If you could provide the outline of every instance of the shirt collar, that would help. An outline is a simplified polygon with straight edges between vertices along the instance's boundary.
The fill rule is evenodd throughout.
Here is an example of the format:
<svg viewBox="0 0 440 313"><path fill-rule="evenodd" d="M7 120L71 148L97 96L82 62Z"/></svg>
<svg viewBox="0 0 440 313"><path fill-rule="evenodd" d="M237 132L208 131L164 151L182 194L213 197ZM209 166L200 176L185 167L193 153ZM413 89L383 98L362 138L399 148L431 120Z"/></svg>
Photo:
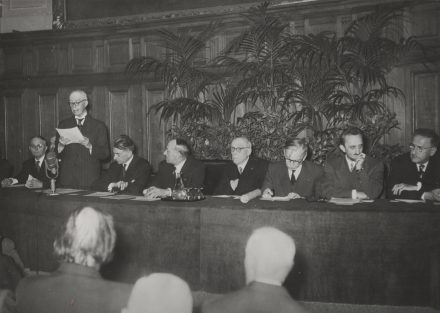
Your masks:
<svg viewBox="0 0 440 313"><path fill-rule="evenodd" d="M354 161L348 158L346 154L345 157L347 164L350 170L352 163L353 165L356 164L356 161Z"/></svg>
<svg viewBox="0 0 440 313"><path fill-rule="evenodd" d="M295 178L299 178L298 177L300 173L302 168L302 164L301 164L294 170L288 169L290 176L290 178L292 174L295 175Z"/></svg>
<svg viewBox="0 0 440 313"><path fill-rule="evenodd" d="M178 164L176 165L175 166L175 173L180 173L186 161L186 159L184 160Z"/></svg>
<svg viewBox="0 0 440 313"><path fill-rule="evenodd" d="M125 167L127 170L130 165L133 159L134 155L130 156L132 157L126 162L122 164L124 165L125 163L126 167Z"/></svg>
<svg viewBox="0 0 440 313"><path fill-rule="evenodd" d="M35 161L39 161L39 164L42 165L42 163L45 157L45 155L41 156L41 157L37 159L35 157Z"/></svg>
<svg viewBox="0 0 440 313"><path fill-rule="evenodd" d="M430 160L426 161L425 163L417 164L417 168L418 170L420 166L423 165L424 165L423 171L424 170L425 171L428 165L429 161Z"/></svg>
<svg viewBox="0 0 440 313"><path fill-rule="evenodd" d="M85 111L82 115L78 116L74 116L76 117L74 118L78 120L79 119L84 119L87 115L87 111Z"/></svg>
<svg viewBox="0 0 440 313"><path fill-rule="evenodd" d="M242 169L243 172L249 160L249 159L248 157L245 161L237 165L237 170L240 166Z"/></svg>

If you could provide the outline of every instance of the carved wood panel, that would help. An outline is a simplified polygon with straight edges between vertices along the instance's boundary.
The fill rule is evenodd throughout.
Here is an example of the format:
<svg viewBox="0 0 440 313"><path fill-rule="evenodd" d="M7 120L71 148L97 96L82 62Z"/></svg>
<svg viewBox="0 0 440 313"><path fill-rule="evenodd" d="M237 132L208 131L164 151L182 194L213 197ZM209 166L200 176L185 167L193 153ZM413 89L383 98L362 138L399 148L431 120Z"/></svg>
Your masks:
<svg viewBox="0 0 440 313"><path fill-rule="evenodd" d="M55 128L56 128L58 124L57 109L57 99L56 92L41 92L38 96L39 102L38 100L39 125L39 133L48 140L53 136L55 136L56 132Z"/></svg>
<svg viewBox="0 0 440 313"><path fill-rule="evenodd" d="M163 100L163 91L157 90L149 90L147 89L145 94L147 106L147 112L149 112L147 120L147 131L145 134L146 140L148 143L149 150L148 157L151 163L156 171L159 163L164 159L163 152L166 147L166 126L159 118L159 114L154 113L154 111L150 111L151 106L160 101Z"/></svg>
<svg viewBox="0 0 440 313"><path fill-rule="evenodd" d="M413 121L414 128L430 128L439 132L440 128L440 72L435 73L422 73L414 75L414 84L413 88L414 92L414 100L413 105L414 123Z"/></svg>
<svg viewBox="0 0 440 313"><path fill-rule="evenodd" d="M96 55L94 47L94 41L90 41L88 42L76 42L72 44L70 48L71 62L71 71L74 73L89 72L93 72L95 68L96 60Z"/></svg>
<svg viewBox="0 0 440 313"><path fill-rule="evenodd" d="M57 73L58 68L57 47L54 45L48 45L46 46L42 46L36 47L37 60L37 74L53 74Z"/></svg>
<svg viewBox="0 0 440 313"><path fill-rule="evenodd" d="M5 95L3 98L3 107L5 119L5 150L3 154L5 158L7 158L14 167L14 173L17 173L21 166L23 157L26 153L23 148L25 146L23 138L22 108L22 97L20 93L15 94Z"/></svg>

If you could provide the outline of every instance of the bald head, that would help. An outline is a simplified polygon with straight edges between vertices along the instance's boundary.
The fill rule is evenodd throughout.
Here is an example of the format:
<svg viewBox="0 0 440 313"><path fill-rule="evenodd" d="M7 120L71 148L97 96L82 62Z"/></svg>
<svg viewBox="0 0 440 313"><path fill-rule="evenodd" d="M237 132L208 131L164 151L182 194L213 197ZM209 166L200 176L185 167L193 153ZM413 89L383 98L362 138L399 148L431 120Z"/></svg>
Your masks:
<svg viewBox="0 0 440 313"><path fill-rule="evenodd" d="M140 278L135 284L132 291L126 308L121 313L191 313L193 305L192 302L192 297L190 289L186 282L174 275L166 273L155 273L146 277Z"/></svg>
<svg viewBox="0 0 440 313"><path fill-rule="evenodd" d="M282 284L293 266L296 249L294 241L292 238L283 232L273 227L263 227L255 230L248 240L245 251L245 267L247 283L254 281L271 282L275 284Z"/></svg>

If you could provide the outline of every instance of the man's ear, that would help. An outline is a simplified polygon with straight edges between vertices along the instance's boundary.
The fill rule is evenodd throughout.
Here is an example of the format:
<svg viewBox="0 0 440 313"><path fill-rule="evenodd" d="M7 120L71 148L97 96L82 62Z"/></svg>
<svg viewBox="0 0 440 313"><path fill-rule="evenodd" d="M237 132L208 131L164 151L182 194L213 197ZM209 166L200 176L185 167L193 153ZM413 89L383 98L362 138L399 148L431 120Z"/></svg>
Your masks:
<svg viewBox="0 0 440 313"><path fill-rule="evenodd" d="M339 145L340 150L345 153L346 153L346 151L345 146L341 144L342 145Z"/></svg>
<svg viewBox="0 0 440 313"><path fill-rule="evenodd" d="M437 151L437 147L432 147L434 148L431 148L430 156L432 157Z"/></svg>

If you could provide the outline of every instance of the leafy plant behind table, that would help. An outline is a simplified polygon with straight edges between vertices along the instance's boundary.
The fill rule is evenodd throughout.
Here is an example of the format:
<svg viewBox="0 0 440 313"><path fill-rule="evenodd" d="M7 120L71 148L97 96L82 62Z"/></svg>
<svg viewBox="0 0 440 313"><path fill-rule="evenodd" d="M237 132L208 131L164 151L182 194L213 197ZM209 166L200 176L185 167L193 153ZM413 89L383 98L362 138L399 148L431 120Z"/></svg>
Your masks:
<svg viewBox="0 0 440 313"><path fill-rule="evenodd" d="M403 38L401 28L403 17L402 7L378 7L375 11L352 22L347 28L343 36L339 38L332 32L304 35L290 33L288 25L279 17L268 13L269 3L263 3L242 15L249 25L240 35L233 39L223 52L210 64L200 67L200 56L209 41L220 28L218 23L213 23L198 35L188 31L176 34L164 29L160 33L166 53L163 59L144 57L132 59L127 66L128 72L142 75L152 73L164 82L166 95L164 100L154 105L153 110L161 113L161 119L165 121L172 119L175 123L169 134L189 139L198 157L205 159L225 159L231 157L228 148L233 137L241 135L247 136L253 144L255 154L268 159L281 159L282 148L285 138L295 136L308 136L312 152L311 160L322 164L327 154L337 149L339 135L344 128L353 125L360 127L368 137L368 153L386 160L402 152L402 147L381 144L381 139L399 124L395 114L386 109L385 100L395 98L404 100L403 92L387 82L387 75L410 51L420 48L414 37ZM238 117L238 105L245 105L248 112Z"/></svg>

